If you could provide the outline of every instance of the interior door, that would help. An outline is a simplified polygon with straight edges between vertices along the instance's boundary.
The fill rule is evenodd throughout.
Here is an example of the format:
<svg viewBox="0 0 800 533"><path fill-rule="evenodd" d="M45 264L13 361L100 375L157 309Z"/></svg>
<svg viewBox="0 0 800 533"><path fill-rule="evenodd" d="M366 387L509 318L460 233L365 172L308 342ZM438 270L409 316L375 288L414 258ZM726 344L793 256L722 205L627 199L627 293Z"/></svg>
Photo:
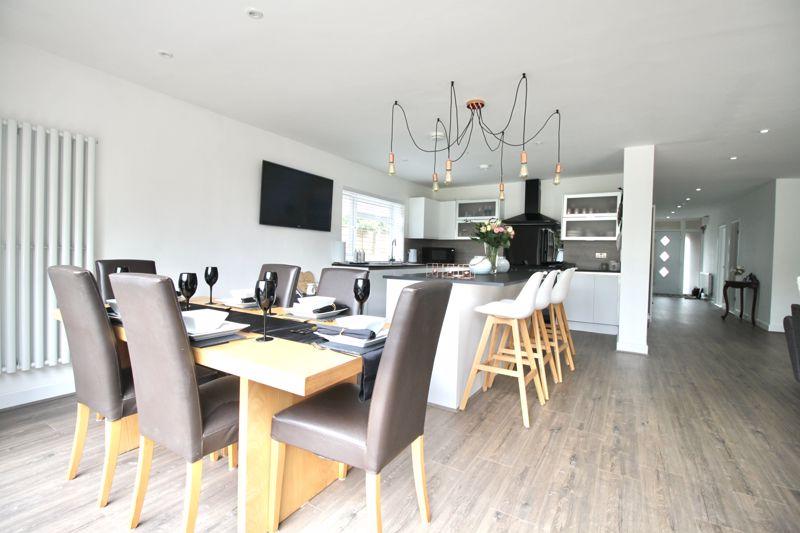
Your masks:
<svg viewBox="0 0 800 533"><path fill-rule="evenodd" d="M654 293L676 295L682 294L682 235L680 230L663 230L655 232L654 242L655 252L655 260L653 266Z"/></svg>

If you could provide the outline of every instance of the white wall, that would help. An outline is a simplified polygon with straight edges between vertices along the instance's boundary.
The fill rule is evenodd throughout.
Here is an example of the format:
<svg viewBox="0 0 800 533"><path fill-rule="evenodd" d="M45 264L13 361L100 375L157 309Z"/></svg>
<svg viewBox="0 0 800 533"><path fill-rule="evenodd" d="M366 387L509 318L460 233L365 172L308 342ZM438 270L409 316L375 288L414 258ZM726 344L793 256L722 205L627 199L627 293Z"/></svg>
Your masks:
<svg viewBox="0 0 800 533"><path fill-rule="evenodd" d="M159 272L175 277L182 271L201 272L207 264L220 267L220 280L214 291L221 296L230 289L251 287L260 266L265 261L293 263L317 273L330 262L332 241L340 239L341 188L345 187L404 202L410 196L429 196L429 188L399 179L289 139L225 117L205 109L29 47L0 42L0 104L0 116L98 137L97 252L99 257L155 258ZM331 233L258 225L261 160L266 159L335 180ZM10 377L0 375L0 390L8 386Z"/></svg>
<svg viewBox="0 0 800 533"><path fill-rule="evenodd" d="M574 194L608 192L617 192L617 188L622 186L622 176L618 174L596 175L562 178L560 184L555 186L550 178L541 180L541 213L557 220L561 219L564 194ZM486 185L443 187L433 196L438 200L463 200L496 198L498 194L498 185L495 183ZM505 187L506 199L503 203L501 214L505 219L524 212L524 182L520 179L512 179L507 182Z"/></svg>
<svg viewBox="0 0 800 533"><path fill-rule="evenodd" d="M768 329L770 320L773 267L773 237L775 225L775 180L746 192L730 202L710 208L708 212L708 224L704 235L703 272L714 272L715 279L719 276L718 267L718 235L720 226L739 219L739 235L738 264L758 277L760 285L756 314L757 324L764 329ZM749 317L752 295L751 291L745 291L745 315Z"/></svg>
<svg viewBox="0 0 800 533"><path fill-rule="evenodd" d="M774 237L772 263L772 291L770 304L769 325L769 331L783 331L783 317L790 314L790 306L794 303L800 303L800 294L798 293L797 278L800 274L800 238L797 233L800 228L800 177L791 179L778 179L775 183L775 206Z"/></svg>

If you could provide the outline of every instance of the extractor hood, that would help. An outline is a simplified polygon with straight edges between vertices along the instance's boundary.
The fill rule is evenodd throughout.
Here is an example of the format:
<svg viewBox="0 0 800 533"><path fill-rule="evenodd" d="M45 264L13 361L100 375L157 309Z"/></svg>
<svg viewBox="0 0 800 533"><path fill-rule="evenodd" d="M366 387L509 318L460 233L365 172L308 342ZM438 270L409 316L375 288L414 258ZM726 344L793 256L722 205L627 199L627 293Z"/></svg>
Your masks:
<svg viewBox="0 0 800 533"><path fill-rule="evenodd" d="M505 219L504 223L515 225L529 225L548 226L552 227L560 225L558 221L540 213L540 191L541 183L539 179L529 179L525 181L525 202L524 206L525 210L523 214L518 215Z"/></svg>

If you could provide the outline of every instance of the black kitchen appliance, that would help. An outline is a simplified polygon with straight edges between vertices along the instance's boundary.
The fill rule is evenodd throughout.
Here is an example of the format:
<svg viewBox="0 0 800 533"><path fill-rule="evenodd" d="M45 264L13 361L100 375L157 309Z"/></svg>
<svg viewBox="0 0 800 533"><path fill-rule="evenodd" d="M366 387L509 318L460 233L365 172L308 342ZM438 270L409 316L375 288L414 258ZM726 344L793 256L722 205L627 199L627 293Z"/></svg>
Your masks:
<svg viewBox="0 0 800 533"><path fill-rule="evenodd" d="M518 266L537 266L553 262L558 252L556 242L560 226L559 222L540 213L540 181L536 179L530 179L525 181L525 213L504 220L505 223L514 226L515 236L506 254L511 265Z"/></svg>
<svg viewBox="0 0 800 533"><path fill-rule="evenodd" d="M419 250L419 256L418 261L422 263L456 263L456 253L455 248L439 247L421 247Z"/></svg>

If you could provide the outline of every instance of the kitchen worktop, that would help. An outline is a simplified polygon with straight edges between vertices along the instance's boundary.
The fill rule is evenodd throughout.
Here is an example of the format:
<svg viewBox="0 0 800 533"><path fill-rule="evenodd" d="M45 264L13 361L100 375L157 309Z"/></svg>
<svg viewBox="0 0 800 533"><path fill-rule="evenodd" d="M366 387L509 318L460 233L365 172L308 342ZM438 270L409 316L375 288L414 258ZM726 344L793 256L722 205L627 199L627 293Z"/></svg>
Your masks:
<svg viewBox="0 0 800 533"><path fill-rule="evenodd" d="M420 263L413 263L398 261L393 262L387 261L381 261L377 262L367 262L363 263L343 262L336 262L332 263L333 266L337 266L357 268L363 268L371 270L383 270L409 268L424 268L426 264Z"/></svg>
<svg viewBox="0 0 800 533"><path fill-rule="evenodd" d="M394 274L384 275L384 278L411 281L428 281L435 280L448 281L453 283L462 284L483 285L503 287L523 283L528 280L533 273L539 271L548 271L548 268L543 267L541 268L534 268L514 270L504 273L477 275L472 279L457 279L435 278L429 277L425 273L403 274Z"/></svg>

